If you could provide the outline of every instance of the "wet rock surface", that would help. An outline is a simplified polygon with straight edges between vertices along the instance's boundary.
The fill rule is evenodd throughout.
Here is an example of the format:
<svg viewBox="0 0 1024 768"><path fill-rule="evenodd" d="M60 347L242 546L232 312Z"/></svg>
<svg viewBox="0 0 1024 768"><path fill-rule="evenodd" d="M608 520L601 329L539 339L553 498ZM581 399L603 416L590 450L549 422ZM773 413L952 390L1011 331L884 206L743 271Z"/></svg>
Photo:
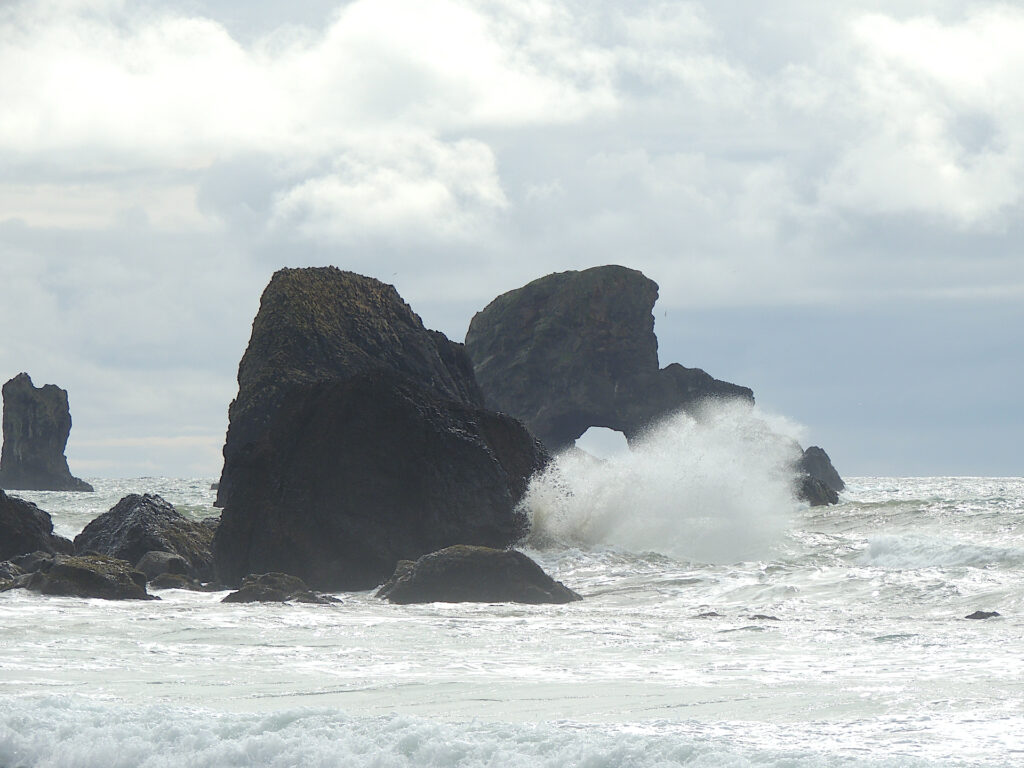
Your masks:
<svg viewBox="0 0 1024 768"><path fill-rule="evenodd" d="M533 604L555 603L562 604L581 600L580 595L551 578L530 558L518 551L459 545L426 555L413 562L399 563L391 579L378 591L377 596L398 604L437 602L513 602Z"/></svg>
<svg viewBox="0 0 1024 768"><path fill-rule="evenodd" d="M22 588L48 595L115 600L137 599L142 600L157 599L147 593L145 575L133 569L127 561L102 555L50 555L46 553L34 553L15 562L25 572L5 588Z"/></svg>
<svg viewBox="0 0 1024 768"><path fill-rule="evenodd" d="M0 488L21 490L94 491L91 485L71 475L65 455L65 451L72 424L67 392L52 383L36 388L27 373L21 373L4 384L2 389L3 403L3 446L0 455Z"/></svg>
<svg viewBox="0 0 1024 768"><path fill-rule="evenodd" d="M285 573L274 572L258 575L252 574L243 579L239 589L223 598L222 603L274 602L278 603L291 602L322 604L336 604L341 602L336 598L315 593L300 579Z"/></svg>
<svg viewBox="0 0 1024 768"><path fill-rule="evenodd" d="M35 504L13 496L9 496L0 489L0 560L6 560L28 553L38 551L69 554L74 550L70 541L53 533L53 524L50 515Z"/></svg>
<svg viewBox="0 0 1024 768"><path fill-rule="evenodd" d="M170 504L158 495L144 494L131 494L121 499L113 508L90 522L74 540L75 552L94 552L136 563L149 552L164 552L179 556L187 562L189 575L202 580L210 580L213 574L211 549L214 533L212 527L185 518Z"/></svg>

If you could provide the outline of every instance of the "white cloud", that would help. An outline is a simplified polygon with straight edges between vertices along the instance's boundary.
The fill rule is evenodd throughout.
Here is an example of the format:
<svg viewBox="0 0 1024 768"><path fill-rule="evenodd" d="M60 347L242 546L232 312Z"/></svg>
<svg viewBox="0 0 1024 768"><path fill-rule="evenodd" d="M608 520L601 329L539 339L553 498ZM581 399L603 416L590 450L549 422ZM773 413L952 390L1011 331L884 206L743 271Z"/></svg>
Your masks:
<svg viewBox="0 0 1024 768"><path fill-rule="evenodd" d="M917 212L949 217L965 227L999 225L998 217L1024 201L1024 108L1018 95L1024 71L1024 12L1006 5L972 12L963 21L946 23L925 16L900 20L877 14L862 16L852 27L860 55L855 71L855 114L851 115L850 138L823 190L825 201L848 208L883 213Z"/></svg>
<svg viewBox="0 0 1024 768"><path fill-rule="evenodd" d="M491 214L507 206L490 148L481 142L467 140L445 143L426 137L396 136L389 140L376 139L351 148L334 160L331 173L306 179L280 195L275 204L271 226L277 228L294 227L308 236L344 241L376 235L393 241L428 233L443 239L472 237Z"/></svg>

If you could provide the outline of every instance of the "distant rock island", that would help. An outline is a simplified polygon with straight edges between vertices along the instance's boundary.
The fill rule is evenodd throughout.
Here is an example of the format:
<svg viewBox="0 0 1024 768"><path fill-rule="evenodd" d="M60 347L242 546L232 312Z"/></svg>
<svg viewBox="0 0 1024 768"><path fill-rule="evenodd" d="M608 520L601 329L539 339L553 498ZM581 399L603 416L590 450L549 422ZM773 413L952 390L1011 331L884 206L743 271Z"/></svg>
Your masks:
<svg viewBox="0 0 1024 768"><path fill-rule="evenodd" d="M374 587L390 576L399 560L411 560L454 543L506 548L524 532L526 522L516 508L530 477L548 458L535 438L514 418L486 410L463 346L426 327L392 287L368 277L329 267L281 270L274 275L263 294L247 350L239 366L239 394L231 406L219 495L224 512L213 543L217 577L226 584L238 584L246 575L279 571L298 576L315 589L356 589Z"/></svg>
<svg viewBox="0 0 1024 768"><path fill-rule="evenodd" d="M0 455L0 487L12 490L94 491L91 485L71 475L65 455L65 449L72 425L67 392L56 385L49 384L38 388L34 386L29 375L23 372L8 381L2 388L3 406L3 446Z"/></svg>
<svg viewBox="0 0 1024 768"><path fill-rule="evenodd" d="M752 389L713 378L702 370L673 363L660 370L652 310L658 297L658 284L635 269L613 265L547 275L500 296L472 318L466 338L466 349L488 406L521 419L551 452L569 447L592 425L621 431L632 442L651 424L670 413L686 410L707 397L729 397L753 401Z"/></svg>

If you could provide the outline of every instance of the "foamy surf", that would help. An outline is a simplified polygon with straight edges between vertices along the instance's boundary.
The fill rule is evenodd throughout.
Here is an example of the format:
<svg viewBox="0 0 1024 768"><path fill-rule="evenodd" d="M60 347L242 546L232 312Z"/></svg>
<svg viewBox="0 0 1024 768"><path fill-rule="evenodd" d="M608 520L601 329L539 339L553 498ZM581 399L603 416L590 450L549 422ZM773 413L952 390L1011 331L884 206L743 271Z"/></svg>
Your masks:
<svg viewBox="0 0 1024 768"><path fill-rule="evenodd" d="M785 531L796 505L792 487L793 465L799 455L791 426L739 401L716 401L707 403L695 416L680 412L655 425L631 450L601 461L581 451L569 450L557 456L547 470L533 480L523 504L531 519L531 547L611 545L635 552L656 552L681 559L709 563L726 563L767 558Z"/></svg>

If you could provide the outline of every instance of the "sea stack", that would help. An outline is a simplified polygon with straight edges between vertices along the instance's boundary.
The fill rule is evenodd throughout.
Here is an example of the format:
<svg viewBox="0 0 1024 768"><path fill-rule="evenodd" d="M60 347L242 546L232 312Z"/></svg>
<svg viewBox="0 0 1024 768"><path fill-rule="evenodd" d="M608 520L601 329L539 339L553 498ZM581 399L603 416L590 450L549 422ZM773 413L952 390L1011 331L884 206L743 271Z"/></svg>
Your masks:
<svg viewBox="0 0 1024 768"><path fill-rule="evenodd" d="M525 522L515 508L532 473L543 465L547 455L522 424L511 417L487 411L463 347L426 328L393 287L367 277L329 267L277 271L263 294L248 347L239 366L239 394L231 406L218 499L225 509L213 545L218 579L236 585L245 575L278 571L298 576L315 589L359 589L377 586L393 572L396 564L457 543L505 548L523 532Z"/></svg>
<svg viewBox="0 0 1024 768"><path fill-rule="evenodd" d="M34 386L29 375L23 372L8 381L2 388L3 406L3 445L0 457L0 487L11 490L94 491L91 485L71 475L64 453L72 424L67 392L56 385L49 384L38 388Z"/></svg>
<svg viewBox="0 0 1024 768"><path fill-rule="evenodd" d="M612 265L548 275L502 295L473 317L465 340L466 348L488 406L521 419L551 452L568 448L592 425L619 430L632 442L652 423L673 412L686 409L709 397L738 398L753 402L751 389L715 379L702 370L673 363L660 370L652 310L658 296L658 284L635 269Z"/></svg>

